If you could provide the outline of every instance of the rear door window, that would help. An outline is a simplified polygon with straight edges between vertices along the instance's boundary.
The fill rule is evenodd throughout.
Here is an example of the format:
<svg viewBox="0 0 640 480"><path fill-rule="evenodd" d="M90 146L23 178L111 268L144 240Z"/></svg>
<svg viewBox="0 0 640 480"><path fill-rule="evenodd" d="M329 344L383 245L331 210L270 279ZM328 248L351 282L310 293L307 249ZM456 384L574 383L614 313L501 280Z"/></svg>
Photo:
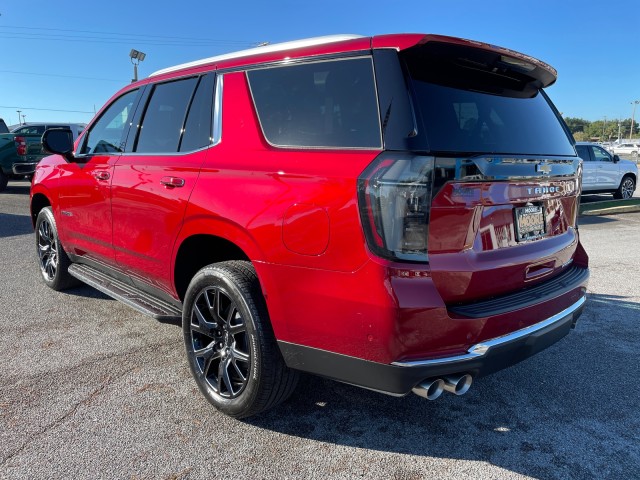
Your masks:
<svg viewBox="0 0 640 480"><path fill-rule="evenodd" d="M370 57L326 61L253 70L247 73L255 105L263 132L268 142L276 146L327 148L382 148L380 125L372 62Z"/></svg>
<svg viewBox="0 0 640 480"><path fill-rule="evenodd" d="M591 148L590 150L589 146L585 145L576 145L576 150L579 157L585 162L591 162L592 160L590 153Z"/></svg>
<svg viewBox="0 0 640 480"><path fill-rule="evenodd" d="M198 80L197 76L186 79L155 85L142 119L138 137L134 151L140 153L166 153L177 152L181 139L186 116Z"/></svg>
<svg viewBox="0 0 640 480"><path fill-rule="evenodd" d="M179 149L180 152L185 152L194 151L206 147L212 143L213 94L215 75L208 75L201 78L190 106L182 138Z"/></svg>

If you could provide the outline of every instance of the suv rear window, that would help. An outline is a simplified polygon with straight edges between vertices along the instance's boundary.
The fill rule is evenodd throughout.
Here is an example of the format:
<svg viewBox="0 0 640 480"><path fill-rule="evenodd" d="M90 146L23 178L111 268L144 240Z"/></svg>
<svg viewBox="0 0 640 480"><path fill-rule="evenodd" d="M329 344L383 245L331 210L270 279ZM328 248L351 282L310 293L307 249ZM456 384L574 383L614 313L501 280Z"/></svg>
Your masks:
<svg viewBox="0 0 640 480"><path fill-rule="evenodd" d="M13 133L21 135L34 135L32 134L42 135L46 129L45 125L41 125L37 126L30 126L24 127L14 130L14 132Z"/></svg>
<svg viewBox="0 0 640 480"><path fill-rule="evenodd" d="M247 73L255 105L263 132L268 142L276 146L343 148L381 148L380 125L372 62L371 58L367 57L268 68L251 71Z"/></svg>
<svg viewBox="0 0 640 480"><path fill-rule="evenodd" d="M500 93L487 92L487 78L475 75L473 71L466 72L465 82L461 82L457 71L450 80L443 71L436 75L430 70L438 67L422 61L421 57L413 56L406 59L412 82L418 110L421 115L429 149L436 152L553 155L575 156L575 152L565 131L545 95L537 89L514 91L499 87L494 89Z"/></svg>

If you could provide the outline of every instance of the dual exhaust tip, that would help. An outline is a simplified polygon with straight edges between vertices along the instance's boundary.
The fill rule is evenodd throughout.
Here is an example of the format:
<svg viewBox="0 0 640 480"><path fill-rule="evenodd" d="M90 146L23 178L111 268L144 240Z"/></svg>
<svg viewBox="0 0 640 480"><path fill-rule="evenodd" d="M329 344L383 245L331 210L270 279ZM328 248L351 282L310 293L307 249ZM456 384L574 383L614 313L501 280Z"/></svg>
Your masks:
<svg viewBox="0 0 640 480"><path fill-rule="evenodd" d="M473 380L471 374L462 374L458 375L451 375L440 378L431 378L424 381L411 390L418 395L429 400L436 400L445 391L457 395L463 395L468 392Z"/></svg>

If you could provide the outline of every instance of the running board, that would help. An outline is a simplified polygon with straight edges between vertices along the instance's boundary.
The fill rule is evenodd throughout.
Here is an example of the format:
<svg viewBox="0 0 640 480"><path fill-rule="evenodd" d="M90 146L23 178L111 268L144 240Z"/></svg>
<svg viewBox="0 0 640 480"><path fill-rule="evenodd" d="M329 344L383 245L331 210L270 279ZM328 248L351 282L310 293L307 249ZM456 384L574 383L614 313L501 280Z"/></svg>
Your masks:
<svg viewBox="0 0 640 480"><path fill-rule="evenodd" d="M68 269L69 274L81 281L93 287L111 297L118 300L142 313L162 321L176 321L181 320L182 314L181 310L176 306L170 303L150 295L131 285L116 279L90 266L82 264L72 264Z"/></svg>

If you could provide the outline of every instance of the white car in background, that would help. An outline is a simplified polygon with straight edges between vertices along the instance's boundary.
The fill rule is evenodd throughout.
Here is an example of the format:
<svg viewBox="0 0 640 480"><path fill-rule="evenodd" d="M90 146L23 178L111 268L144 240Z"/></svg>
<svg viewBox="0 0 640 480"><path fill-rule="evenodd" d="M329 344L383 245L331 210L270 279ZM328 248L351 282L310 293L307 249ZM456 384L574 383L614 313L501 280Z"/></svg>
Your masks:
<svg viewBox="0 0 640 480"><path fill-rule="evenodd" d="M637 184L638 168L634 162L620 159L617 154L612 154L598 144L585 142L578 142L575 147L579 157L583 160L582 194L611 193L617 199L625 199L633 196Z"/></svg>
<svg viewBox="0 0 640 480"><path fill-rule="evenodd" d="M640 150L640 144L629 142L625 142L627 143L622 143L612 146L610 150L615 154L619 154L630 155L634 157L637 157Z"/></svg>

